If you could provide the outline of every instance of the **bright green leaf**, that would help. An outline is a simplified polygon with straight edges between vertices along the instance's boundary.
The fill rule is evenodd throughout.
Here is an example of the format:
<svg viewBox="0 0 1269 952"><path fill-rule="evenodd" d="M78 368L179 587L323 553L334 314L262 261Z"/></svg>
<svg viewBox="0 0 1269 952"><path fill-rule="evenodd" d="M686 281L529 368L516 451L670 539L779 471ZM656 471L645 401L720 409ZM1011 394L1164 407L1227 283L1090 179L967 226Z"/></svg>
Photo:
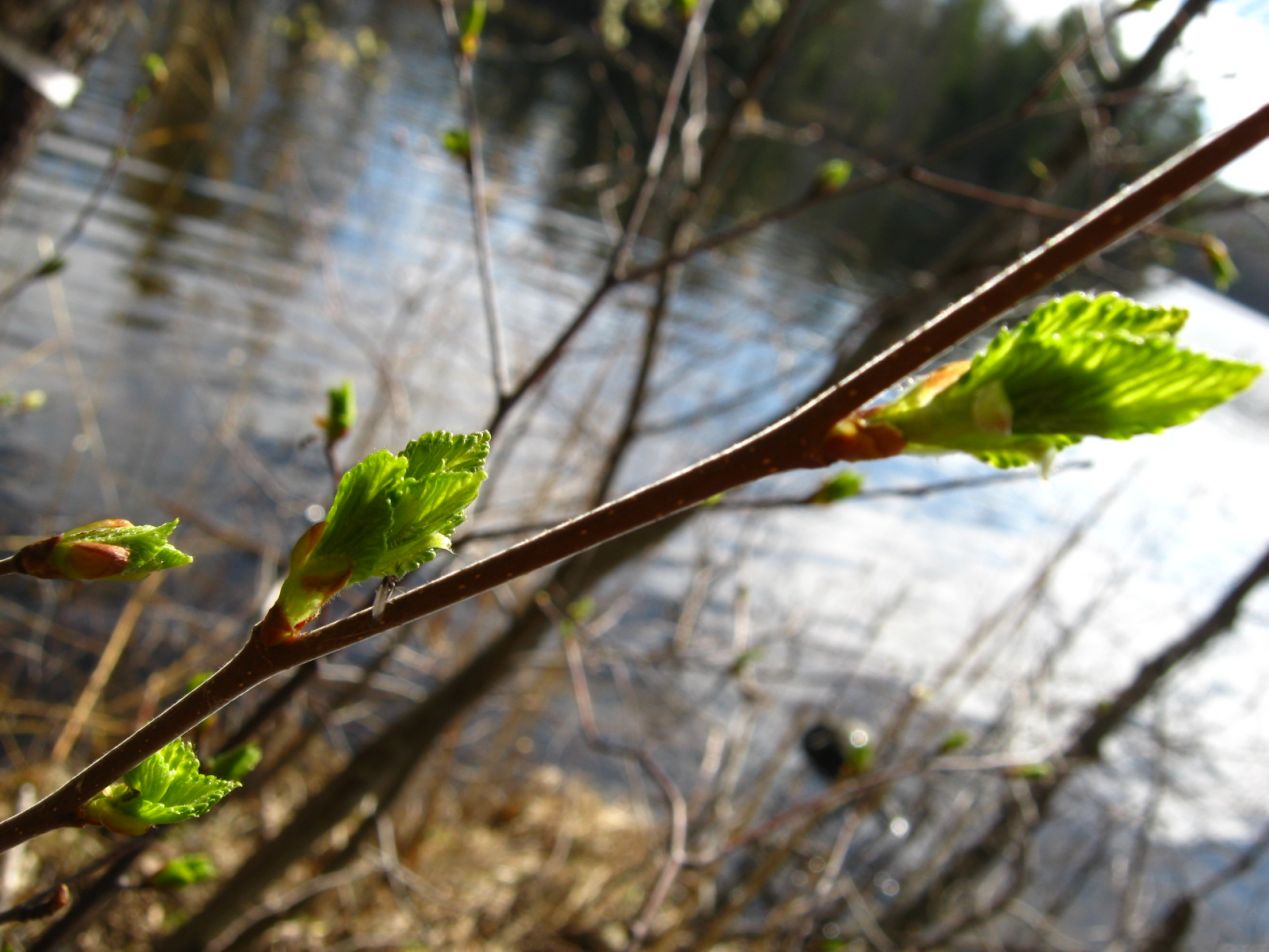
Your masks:
<svg viewBox="0 0 1269 952"><path fill-rule="evenodd" d="M325 603L342 588L374 576L402 576L435 557L438 550L449 550L451 534L464 519L464 510L475 500L485 476L484 467L489 445L488 433L457 435L439 431L421 436L397 455L380 449L351 468L342 476L325 522L309 528L292 550L290 568L275 609L265 623L271 638L287 638L313 618Z"/></svg>
<svg viewBox="0 0 1269 952"><path fill-rule="evenodd" d="M902 449L911 452L963 451L1001 468L1048 460L1055 452L1088 436L1123 439L1187 423L1246 388L1261 371L1254 365L1211 357L1179 348L1174 338L1189 315L1182 309L1145 306L1110 293L1093 298L1073 293L1038 308L1022 326L1001 331L975 359L936 370L893 402L864 414L854 422L865 431L882 427L902 437Z"/></svg>
<svg viewBox="0 0 1269 952"><path fill-rule="evenodd" d="M1044 780L1050 778L1054 772L1052 765L1046 761L1020 765L1011 767L1006 770L1006 775L1012 778L1030 780Z"/></svg>
<svg viewBox="0 0 1269 952"><path fill-rule="evenodd" d="M153 826L174 824L203 815L240 783L200 773L198 759L190 743L177 739L129 771L118 781L87 802L80 810L86 820L129 835L140 835Z"/></svg>
<svg viewBox="0 0 1269 952"><path fill-rule="evenodd" d="M487 0L472 0L471 4L466 13L462 26L460 40L460 48L466 57L474 57L477 51L480 37L484 27L487 13Z"/></svg>
<svg viewBox="0 0 1269 952"><path fill-rule="evenodd" d="M938 748L939 754L947 754L963 748L969 744L972 738L968 731L962 730L954 730L945 736L941 741Z"/></svg>

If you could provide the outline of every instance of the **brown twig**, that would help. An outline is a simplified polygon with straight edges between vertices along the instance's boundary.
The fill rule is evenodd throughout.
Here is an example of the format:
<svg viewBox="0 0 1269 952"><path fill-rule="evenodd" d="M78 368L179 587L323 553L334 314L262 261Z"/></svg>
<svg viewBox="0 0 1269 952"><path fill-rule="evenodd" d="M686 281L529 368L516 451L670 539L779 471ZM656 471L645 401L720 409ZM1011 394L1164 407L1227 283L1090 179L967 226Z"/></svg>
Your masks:
<svg viewBox="0 0 1269 952"><path fill-rule="evenodd" d="M1001 191L950 177L919 166L913 166L906 171L906 177L914 183L945 193L968 198L1003 208L1019 211L1033 216L1068 222L1077 220L1083 214L1078 210L1031 197ZM1139 233L1199 248L1206 247L1205 235L1190 230L1155 222L1143 226Z"/></svg>
<svg viewBox="0 0 1269 952"><path fill-rule="evenodd" d="M146 605L156 592L164 577L162 573L156 573L143 580L132 593L120 614L99 656L96 664L61 732L54 743L50 756L52 762L65 762L71 752L125 649L131 640L137 622Z"/></svg>
<svg viewBox="0 0 1269 952"><path fill-rule="evenodd" d="M563 644L575 704L583 737L588 746L600 753L620 757L634 762L657 787L666 803L670 816L670 832L667 854L655 882L630 929L631 939L627 948L632 951L641 947L649 935L653 921L685 863L688 831L686 801L678 787L660 765L647 747L613 740L600 732L594 711L578 635L584 631L584 626L576 624L577 632L564 635ZM563 613L543 594L538 604L559 623L567 620Z"/></svg>

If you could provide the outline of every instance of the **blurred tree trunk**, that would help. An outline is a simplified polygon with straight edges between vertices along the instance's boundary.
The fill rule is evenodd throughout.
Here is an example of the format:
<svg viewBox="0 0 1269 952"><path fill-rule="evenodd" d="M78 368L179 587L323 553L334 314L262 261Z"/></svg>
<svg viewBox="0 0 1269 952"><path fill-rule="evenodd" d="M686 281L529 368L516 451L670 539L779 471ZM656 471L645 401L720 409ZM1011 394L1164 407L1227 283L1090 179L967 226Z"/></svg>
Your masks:
<svg viewBox="0 0 1269 952"><path fill-rule="evenodd" d="M0 6L0 31L9 46L34 54L78 74L111 37L122 18L124 5L110 0L5 0ZM44 125L50 112L50 103L34 89L10 56L0 59L0 199L6 196L13 176L31 149L37 133Z"/></svg>

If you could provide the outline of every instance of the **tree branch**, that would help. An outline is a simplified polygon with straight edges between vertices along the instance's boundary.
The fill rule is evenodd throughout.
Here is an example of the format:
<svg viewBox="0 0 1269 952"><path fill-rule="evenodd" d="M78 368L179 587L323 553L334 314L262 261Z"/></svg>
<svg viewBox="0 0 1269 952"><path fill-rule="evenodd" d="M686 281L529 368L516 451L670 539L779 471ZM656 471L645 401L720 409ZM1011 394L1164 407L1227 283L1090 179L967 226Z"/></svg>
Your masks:
<svg viewBox="0 0 1269 952"><path fill-rule="evenodd" d="M423 585L389 602L379 618L367 609L293 640L266 647L255 637L215 675L31 808L0 823L0 851L60 826L80 824L79 806L163 744L193 728L210 714L273 674L450 606L489 589L694 506L716 494L778 472L831 463L823 441L834 424L953 345L1051 283L1074 266L1140 227L1225 165L1269 137L1268 104L1228 129L1194 144L950 307L915 333L776 423L719 453L510 548Z"/></svg>

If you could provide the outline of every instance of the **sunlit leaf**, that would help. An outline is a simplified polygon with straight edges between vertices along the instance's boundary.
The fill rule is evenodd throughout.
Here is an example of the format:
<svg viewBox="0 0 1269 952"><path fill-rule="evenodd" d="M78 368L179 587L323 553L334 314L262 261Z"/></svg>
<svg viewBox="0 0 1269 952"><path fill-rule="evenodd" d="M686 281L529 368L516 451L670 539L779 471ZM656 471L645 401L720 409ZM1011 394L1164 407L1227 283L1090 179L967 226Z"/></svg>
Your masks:
<svg viewBox="0 0 1269 952"><path fill-rule="evenodd" d="M489 445L488 433L458 435L439 431L418 437L399 455L380 449L351 468L341 478L325 521L310 528L293 547L289 571L276 605L265 623L269 638L287 637L299 630L342 588L374 576L403 576L450 547L452 531L464 520L464 510L475 500L485 476L484 467Z"/></svg>
<svg viewBox="0 0 1269 952"><path fill-rule="evenodd" d="M1146 306L1109 293L1095 298L1075 293L1041 306L1018 328L1002 330L979 356L937 369L892 402L842 420L832 438L840 447L838 458L872 458L904 452L965 452L1000 468L1048 461L1056 452L1089 436L1124 439L1187 423L1246 388L1261 371L1256 365L1215 358L1178 347L1175 337L1189 315L1183 309Z"/></svg>
<svg viewBox="0 0 1269 952"><path fill-rule="evenodd" d="M124 774L123 778L87 802L81 809L86 820L129 835L139 835L153 826L174 824L203 815L228 793L240 786L238 782L201 773L197 756L189 743L179 739L173 741Z"/></svg>

